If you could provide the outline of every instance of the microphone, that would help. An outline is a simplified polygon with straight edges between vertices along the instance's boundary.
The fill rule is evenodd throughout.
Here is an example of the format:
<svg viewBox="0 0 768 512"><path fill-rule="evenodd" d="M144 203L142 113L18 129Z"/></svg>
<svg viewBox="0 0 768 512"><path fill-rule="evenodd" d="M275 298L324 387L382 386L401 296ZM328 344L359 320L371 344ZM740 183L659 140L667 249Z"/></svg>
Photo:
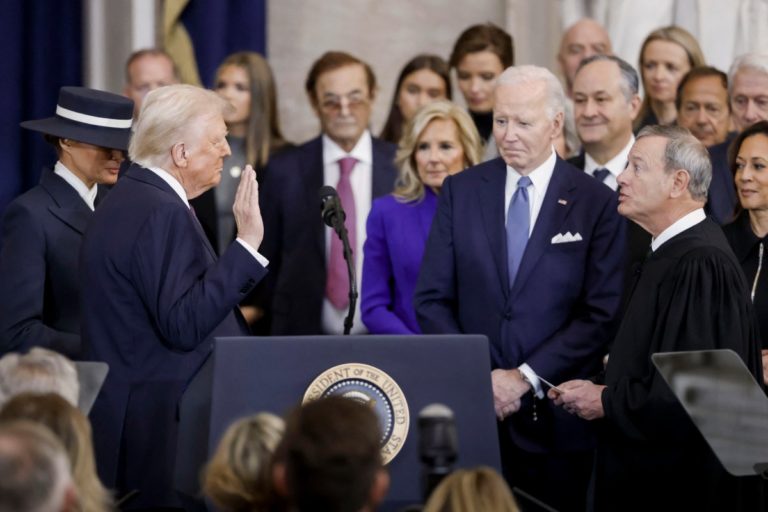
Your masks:
<svg viewBox="0 0 768 512"><path fill-rule="evenodd" d="M319 189L318 193L321 203L320 205L322 218L326 225L333 228L338 232L339 226L343 226L346 216L336 190L330 186L324 186Z"/></svg>
<svg viewBox="0 0 768 512"><path fill-rule="evenodd" d="M422 463L422 491L425 504L432 492L443 479L452 472L454 464L458 455L458 439L452 410L443 404L436 403L425 406L419 414L419 452Z"/></svg>

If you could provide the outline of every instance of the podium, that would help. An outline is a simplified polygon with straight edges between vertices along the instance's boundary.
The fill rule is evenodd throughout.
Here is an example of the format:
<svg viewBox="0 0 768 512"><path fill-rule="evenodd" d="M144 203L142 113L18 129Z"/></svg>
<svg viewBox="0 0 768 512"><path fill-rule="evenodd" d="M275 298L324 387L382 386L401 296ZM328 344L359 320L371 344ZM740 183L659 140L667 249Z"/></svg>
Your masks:
<svg viewBox="0 0 768 512"><path fill-rule="evenodd" d="M382 510L393 510L421 501L421 465L418 448L418 415L422 408L433 403L441 403L453 410L458 436L458 459L455 467L489 466L501 471L497 429L492 397L490 356L487 337L474 335L394 336L359 336L253 337L217 338L211 355L186 390L179 408L179 440L175 479L177 490L188 497L199 496L200 472L229 424L237 418L265 410L281 416L300 403L307 392L317 395L327 383L336 390L344 380L353 377L348 367L362 365L372 367L384 376L380 378L381 390L388 395L394 412L402 416L401 404L405 403L409 419L403 443L398 443L399 451L387 465L392 484ZM392 389L390 379L400 388L403 400ZM342 367L334 373L328 371L336 367Z"/></svg>

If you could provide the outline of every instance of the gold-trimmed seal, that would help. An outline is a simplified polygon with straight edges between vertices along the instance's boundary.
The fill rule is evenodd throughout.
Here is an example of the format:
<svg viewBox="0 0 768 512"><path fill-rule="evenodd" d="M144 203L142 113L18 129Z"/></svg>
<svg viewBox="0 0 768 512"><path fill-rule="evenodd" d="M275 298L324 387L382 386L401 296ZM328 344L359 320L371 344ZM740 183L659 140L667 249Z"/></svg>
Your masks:
<svg viewBox="0 0 768 512"><path fill-rule="evenodd" d="M302 403L308 402L329 396L338 395L358 401L371 407L379 419L382 432L381 449L384 464L388 464L397 454L404 444L408 433L410 417L406 398L396 381L383 371L375 367L360 363L346 363L327 369L314 379L305 392Z"/></svg>

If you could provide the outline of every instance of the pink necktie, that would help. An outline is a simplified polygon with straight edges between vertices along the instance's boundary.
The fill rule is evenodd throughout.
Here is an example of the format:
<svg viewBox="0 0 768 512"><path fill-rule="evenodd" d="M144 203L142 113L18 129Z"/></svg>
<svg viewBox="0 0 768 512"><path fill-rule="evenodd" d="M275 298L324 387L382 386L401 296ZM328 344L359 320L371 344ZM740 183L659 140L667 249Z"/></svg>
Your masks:
<svg viewBox="0 0 768 512"><path fill-rule="evenodd" d="M340 309L346 308L349 303L349 278L346 263L343 256L343 246L341 241L335 233L331 233L330 254L327 271L326 295L335 308ZM354 157L345 157L339 160L340 175L337 187L337 192L343 208L346 214L345 226L347 230L349 242L353 252L353 262L355 257L356 243L356 212L355 201L350 180L351 173L357 161Z"/></svg>

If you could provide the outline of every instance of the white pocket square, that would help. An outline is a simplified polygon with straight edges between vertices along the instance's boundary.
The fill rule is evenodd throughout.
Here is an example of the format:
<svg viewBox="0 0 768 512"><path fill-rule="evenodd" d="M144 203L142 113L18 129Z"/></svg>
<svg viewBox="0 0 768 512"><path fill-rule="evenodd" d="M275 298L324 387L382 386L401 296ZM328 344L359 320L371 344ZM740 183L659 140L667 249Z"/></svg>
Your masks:
<svg viewBox="0 0 768 512"><path fill-rule="evenodd" d="M556 235L551 239L551 243L554 244L576 242L584 240L580 234L581 233L572 234L571 232L567 232L564 234L561 233Z"/></svg>

